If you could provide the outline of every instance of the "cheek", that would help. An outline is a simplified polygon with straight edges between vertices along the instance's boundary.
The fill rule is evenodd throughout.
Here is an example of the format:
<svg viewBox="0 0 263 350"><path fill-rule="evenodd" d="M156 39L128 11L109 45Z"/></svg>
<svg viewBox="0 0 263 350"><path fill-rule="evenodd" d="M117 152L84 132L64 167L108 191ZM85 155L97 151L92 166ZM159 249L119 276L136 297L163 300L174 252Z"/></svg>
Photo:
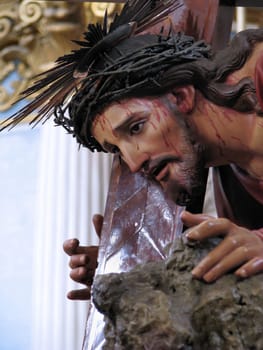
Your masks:
<svg viewBox="0 0 263 350"><path fill-rule="evenodd" d="M148 130L148 135L147 139L157 148L169 147L170 143L169 139L170 137L170 129L166 122L162 122L155 117L149 122L150 126Z"/></svg>
<svg viewBox="0 0 263 350"><path fill-rule="evenodd" d="M164 116L160 121L156 120L153 124L153 128L156 133L156 141L155 141L159 148L163 150L172 151L176 151L177 154L178 152L178 142L179 136L177 131L178 131L174 123L171 123L171 119L172 118Z"/></svg>
<svg viewBox="0 0 263 350"><path fill-rule="evenodd" d="M143 137L143 142L147 141L146 142L147 147L151 147L152 150L154 150L159 153L160 152L172 152L176 151L178 153L177 147L175 141L176 139L173 132L168 126L164 127L164 126L158 128L154 123L152 123L150 129L149 127L148 137Z"/></svg>
<svg viewBox="0 0 263 350"><path fill-rule="evenodd" d="M175 147L174 138L172 134L170 129L168 128L167 128L162 131L162 136L161 140L165 148L167 148L169 150L173 150Z"/></svg>

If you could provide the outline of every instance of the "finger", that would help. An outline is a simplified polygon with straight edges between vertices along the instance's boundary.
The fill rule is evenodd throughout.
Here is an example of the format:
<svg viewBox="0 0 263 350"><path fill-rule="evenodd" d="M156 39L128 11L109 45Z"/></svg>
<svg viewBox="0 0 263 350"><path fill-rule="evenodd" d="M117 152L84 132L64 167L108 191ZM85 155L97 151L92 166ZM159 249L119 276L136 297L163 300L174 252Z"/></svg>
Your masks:
<svg viewBox="0 0 263 350"><path fill-rule="evenodd" d="M85 289L75 290L69 291L67 295L68 299L73 300L89 300L91 296L90 288L83 288Z"/></svg>
<svg viewBox="0 0 263 350"><path fill-rule="evenodd" d="M235 273L238 276L243 278L250 277L257 274L261 272L263 272L263 257L255 257L237 270Z"/></svg>
<svg viewBox="0 0 263 350"><path fill-rule="evenodd" d="M79 244L79 240L75 238L74 239L70 239L65 241L63 244L63 248L66 254L67 254L70 256L72 256L78 254L89 254L93 252L91 251L97 252L98 248L97 246L80 246Z"/></svg>
<svg viewBox="0 0 263 350"><path fill-rule="evenodd" d="M187 211L183 211L181 215L181 219L183 222L185 226L190 227L195 226L199 224L208 219L211 219L212 217L206 214L193 214Z"/></svg>
<svg viewBox="0 0 263 350"><path fill-rule="evenodd" d="M76 282L81 283L87 285L87 286L92 284L95 272L95 269L89 269L83 266L72 270L70 273L70 277Z"/></svg>
<svg viewBox="0 0 263 350"><path fill-rule="evenodd" d="M103 222L103 216L99 214L95 214L93 217L93 224L96 232L99 238L101 238L101 234Z"/></svg>
<svg viewBox="0 0 263 350"><path fill-rule="evenodd" d="M216 247L192 270L192 274L194 278L196 278L200 279L210 270L217 264L227 255L232 251L235 250L238 244L236 240L231 237L227 237Z"/></svg>
<svg viewBox="0 0 263 350"><path fill-rule="evenodd" d="M74 254L76 255L72 255L69 262L69 266L72 270L73 269L83 266L87 266L90 260L89 256L86 254Z"/></svg>
<svg viewBox="0 0 263 350"><path fill-rule="evenodd" d="M97 267L98 263L97 264L98 252L98 247L94 246L91 246L85 254L76 254L71 256L69 263L70 268L74 269L82 266L85 266L90 269L94 269Z"/></svg>
<svg viewBox="0 0 263 350"><path fill-rule="evenodd" d="M239 266L245 262L250 258L250 255L253 255L253 252L251 251L246 247L242 246L243 247L239 247L232 252L226 256L216 265L207 273L203 276L203 279L207 282L212 282L214 281L223 275L227 272Z"/></svg>
<svg viewBox="0 0 263 350"><path fill-rule="evenodd" d="M70 271L70 276L73 281L81 283L85 283L83 281L87 280L86 279L87 269L84 267L79 267Z"/></svg>
<svg viewBox="0 0 263 350"><path fill-rule="evenodd" d="M66 254L68 254L70 256L74 254L76 250L79 245L79 240L76 238L72 239L65 240L64 244L63 242L63 248Z"/></svg>
<svg viewBox="0 0 263 350"><path fill-rule="evenodd" d="M227 255L207 273L203 277L205 281L210 282L211 282L215 280L220 277L227 272L239 266L248 261L249 261L258 254L258 247L253 245L242 245L234 250L229 254Z"/></svg>
<svg viewBox="0 0 263 350"><path fill-rule="evenodd" d="M221 235L225 235L230 232L230 231L233 227L233 224L228 219L222 218L217 218L219 219L212 218L214 219L209 219L203 222L191 229L187 232L186 237L191 240L201 240L199 241L206 239L210 237L215 237Z"/></svg>

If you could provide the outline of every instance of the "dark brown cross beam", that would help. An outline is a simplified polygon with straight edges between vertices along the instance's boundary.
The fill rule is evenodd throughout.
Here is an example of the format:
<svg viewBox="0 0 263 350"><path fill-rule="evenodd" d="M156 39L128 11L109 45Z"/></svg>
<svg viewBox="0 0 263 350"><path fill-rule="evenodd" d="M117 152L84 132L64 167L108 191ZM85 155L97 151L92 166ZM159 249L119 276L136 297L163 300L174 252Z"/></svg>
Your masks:
<svg viewBox="0 0 263 350"><path fill-rule="evenodd" d="M131 174L128 169L115 158L114 160L105 214L99 254L99 265L97 269L97 274L101 274L113 272L124 272L129 270L137 264L149 261L165 259L169 253L167 246L176 236L181 234L183 226L179 216L183 209L166 199L160 188L155 184L150 182L139 174ZM224 6L219 6L219 0L181 0L185 11L178 11L178 15L172 16L176 30L183 30L188 34L210 41L214 47L221 48L226 45L229 38L233 15L233 8L228 6L236 5L240 1L220 1ZM102 350L103 336L103 316L97 312L92 303L89 312L83 350ZM191 203L191 211L201 212L202 208L204 191L197 202ZM123 1L114 1L118 3Z"/></svg>
<svg viewBox="0 0 263 350"><path fill-rule="evenodd" d="M263 7L263 5L262 0L220 0L220 5L223 6L232 6L251 7ZM112 2L118 4L124 3L127 1L123 0L114 0L116 1L108 0L98 0L94 1L82 0L67 0L67 2ZM63 0L57 0L60 1L65 1Z"/></svg>
<svg viewBox="0 0 263 350"><path fill-rule="evenodd" d="M220 0L220 5L225 6L230 6L237 7L235 6L246 7L263 7L263 5L262 0ZM76 3L81 2L92 2L117 3L124 3L127 1L123 0L114 0L116 1L108 0L99 0L95 1L79 0L68 0L68 2ZM60 0L58 1L62 1L64 0Z"/></svg>
<svg viewBox="0 0 263 350"><path fill-rule="evenodd" d="M220 0L220 5L228 6L232 6L249 7L263 7L263 3L262 0Z"/></svg>

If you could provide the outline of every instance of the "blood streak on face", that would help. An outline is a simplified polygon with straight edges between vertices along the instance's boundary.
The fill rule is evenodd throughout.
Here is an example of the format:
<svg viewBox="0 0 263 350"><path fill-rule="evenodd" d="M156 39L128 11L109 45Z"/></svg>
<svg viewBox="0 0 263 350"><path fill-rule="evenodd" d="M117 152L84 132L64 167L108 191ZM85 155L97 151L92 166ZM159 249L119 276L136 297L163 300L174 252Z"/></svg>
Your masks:
<svg viewBox="0 0 263 350"><path fill-rule="evenodd" d="M193 187L199 184L198 174L199 170L199 156L195 148L189 140L188 130L183 122L170 107L169 94L161 98L133 98L113 103L104 110L104 112L98 115L93 123L92 130L93 135L105 150L112 153L119 153L120 157L126 162L132 172L142 172L159 183L172 199L182 204L187 195L192 194Z"/></svg>

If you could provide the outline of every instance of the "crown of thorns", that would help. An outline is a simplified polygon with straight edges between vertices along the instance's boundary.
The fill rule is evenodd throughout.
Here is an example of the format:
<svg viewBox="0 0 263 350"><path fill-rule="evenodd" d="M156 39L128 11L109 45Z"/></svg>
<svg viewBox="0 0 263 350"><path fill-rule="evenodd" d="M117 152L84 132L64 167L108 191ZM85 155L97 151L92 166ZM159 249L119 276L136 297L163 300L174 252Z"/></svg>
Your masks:
<svg viewBox="0 0 263 350"><path fill-rule="evenodd" d="M207 57L210 53L209 47L202 41L195 42L193 38L179 33L168 37L154 36L149 35L135 38L127 39L125 43L120 43L110 54L104 53L98 60L100 67L91 69L90 73L87 78L83 81L81 88L75 93L68 105L69 118L64 108L59 105L55 110L55 122L65 127L67 131L77 136L80 142L92 150L103 150L92 136L90 131L92 123L96 115L108 105L112 102L118 100L132 96L144 96L156 94L169 89L169 81L165 78L167 70L175 65L202 58ZM129 52L129 48L140 47ZM120 56L114 58L115 54Z"/></svg>

